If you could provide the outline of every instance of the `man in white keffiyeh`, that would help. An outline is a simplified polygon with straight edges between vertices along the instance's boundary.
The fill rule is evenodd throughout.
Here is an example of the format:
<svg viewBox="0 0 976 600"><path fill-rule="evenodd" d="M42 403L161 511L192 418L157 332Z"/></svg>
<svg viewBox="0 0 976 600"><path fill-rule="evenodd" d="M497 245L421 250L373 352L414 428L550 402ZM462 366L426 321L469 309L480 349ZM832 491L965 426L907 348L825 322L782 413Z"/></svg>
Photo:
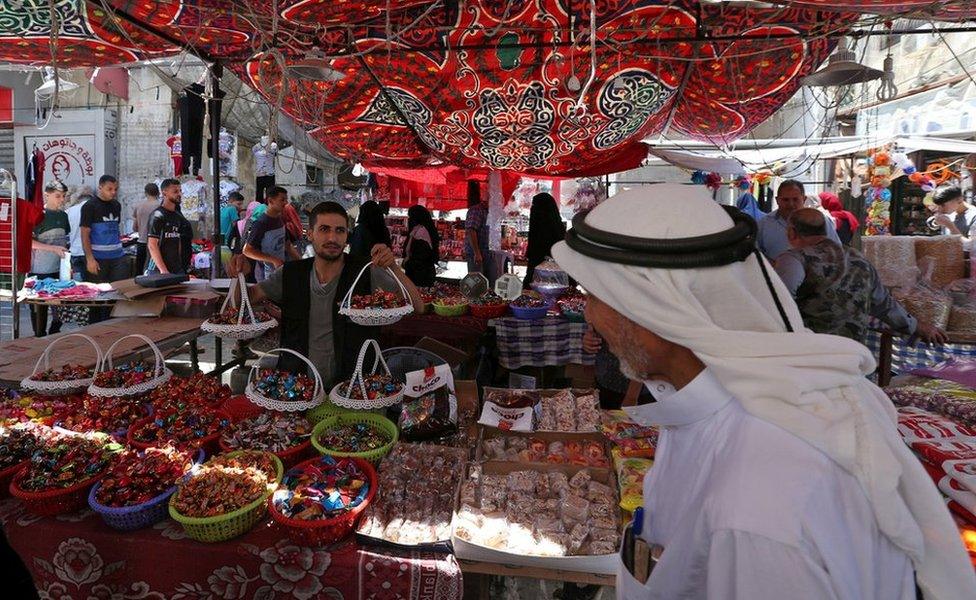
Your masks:
<svg viewBox="0 0 976 600"><path fill-rule="evenodd" d="M613 255L610 237L595 243L554 246L554 259L591 294L586 318L609 343L629 377L645 381L659 402L629 410L637 421L663 426L655 463L645 481L645 519L642 538L664 551L645 585L623 570L618 578L618 596L629 598L766 598L915 599L916 581L927 599L976 599L976 578L957 531L934 485L897 434L894 408L884 393L865 378L875 367L868 349L854 341L805 331L798 309L770 266L756 253L721 266L670 268L639 266L639 253ZM677 240L726 232L734 227L730 214L695 186L656 185L623 192L587 214L584 226L615 235L654 240Z"/></svg>

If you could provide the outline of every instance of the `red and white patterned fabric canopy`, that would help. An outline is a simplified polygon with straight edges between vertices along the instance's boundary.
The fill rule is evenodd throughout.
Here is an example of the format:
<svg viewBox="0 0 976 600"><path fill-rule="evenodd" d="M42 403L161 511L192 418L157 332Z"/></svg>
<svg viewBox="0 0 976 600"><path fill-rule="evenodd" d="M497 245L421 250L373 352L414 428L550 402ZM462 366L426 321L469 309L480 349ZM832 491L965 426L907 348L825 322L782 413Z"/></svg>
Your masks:
<svg viewBox="0 0 976 600"><path fill-rule="evenodd" d="M801 78L815 70L833 49L833 38L865 11L904 13L934 6L930 0L804 1L773 8L679 0L395 0L56 0L58 31L53 45L58 66L87 66L129 62L172 52L181 46L223 63L295 119L337 156L369 165L411 169L440 164L553 176L598 174L626 169L640 162L644 151L639 140L663 133L722 143L741 137L776 111L799 87ZM0 61L52 64L51 19L47 0L25 0L15 8L4 2L0 12ZM327 83L282 76L283 68L314 49L332 59L331 68L345 76L338 82ZM944 14L961 19L972 2L938 2ZM595 16L596 58L591 74L591 16ZM575 76L583 89L567 83Z"/></svg>

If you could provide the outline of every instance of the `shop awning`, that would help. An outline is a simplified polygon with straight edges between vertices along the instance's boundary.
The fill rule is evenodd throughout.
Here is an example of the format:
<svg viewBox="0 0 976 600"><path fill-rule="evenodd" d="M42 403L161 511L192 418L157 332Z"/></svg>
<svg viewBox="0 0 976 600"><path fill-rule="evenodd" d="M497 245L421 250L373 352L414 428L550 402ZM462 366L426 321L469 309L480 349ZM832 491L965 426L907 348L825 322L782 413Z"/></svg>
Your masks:
<svg viewBox="0 0 976 600"><path fill-rule="evenodd" d="M413 168L442 164L550 176L599 174L638 155L642 138L667 134L725 144L742 137L783 105L832 50L834 37L867 11L897 16L933 6L931 0L773 2L790 7L699 0L584 2L557 0L467 0L463 3L409 0L55 0L58 13L54 60L63 67L124 63L187 49L207 60L220 61L294 119L334 155L370 166ZM5 4L0 60L36 64L52 63L49 0L24 0ZM289 69L314 49L338 82L312 81L295 77ZM946 0L931 14L940 18L962 18L971 2Z"/></svg>

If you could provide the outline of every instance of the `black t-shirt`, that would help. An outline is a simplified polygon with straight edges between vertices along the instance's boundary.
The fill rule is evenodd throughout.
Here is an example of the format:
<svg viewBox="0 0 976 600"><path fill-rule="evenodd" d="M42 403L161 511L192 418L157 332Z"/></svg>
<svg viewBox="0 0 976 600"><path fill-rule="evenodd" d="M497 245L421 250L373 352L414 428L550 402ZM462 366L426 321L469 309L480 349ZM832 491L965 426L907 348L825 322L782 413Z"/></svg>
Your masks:
<svg viewBox="0 0 976 600"><path fill-rule="evenodd" d="M167 269L170 273L185 273L189 270L192 252L192 228L189 222L181 213L159 207L150 215L148 227L148 237L158 239L161 254ZM150 260L148 271L159 271L154 262Z"/></svg>

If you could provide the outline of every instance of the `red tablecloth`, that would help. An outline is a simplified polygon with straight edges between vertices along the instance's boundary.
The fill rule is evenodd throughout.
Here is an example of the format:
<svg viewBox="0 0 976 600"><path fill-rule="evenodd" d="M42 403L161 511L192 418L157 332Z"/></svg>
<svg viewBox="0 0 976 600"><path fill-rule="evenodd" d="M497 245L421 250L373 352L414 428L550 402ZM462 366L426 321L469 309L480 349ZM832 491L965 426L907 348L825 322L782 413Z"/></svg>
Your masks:
<svg viewBox="0 0 976 600"><path fill-rule="evenodd" d="M41 519L26 513L18 500L0 501L0 518L9 541L31 573L41 597L56 600L85 599L228 600L235 599L331 599L461 599L463 578L454 556L422 553L396 553L361 547L350 540L333 548L308 548L293 544L266 520L246 535L221 544L202 544L186 538L181 526L169 519L151 528L128 533L112 530L92 511Z"/></svg>
<svg viewBox="0 0 976 600"><path fill-rule="evenodd" d="M382 348L400 346L414 346L421 338L428 337L470 353L476 349L488 326L488 320L467 315L460 317L445 317L434 314L410 314L396 323L384 327L382 333Z"/></svg>

